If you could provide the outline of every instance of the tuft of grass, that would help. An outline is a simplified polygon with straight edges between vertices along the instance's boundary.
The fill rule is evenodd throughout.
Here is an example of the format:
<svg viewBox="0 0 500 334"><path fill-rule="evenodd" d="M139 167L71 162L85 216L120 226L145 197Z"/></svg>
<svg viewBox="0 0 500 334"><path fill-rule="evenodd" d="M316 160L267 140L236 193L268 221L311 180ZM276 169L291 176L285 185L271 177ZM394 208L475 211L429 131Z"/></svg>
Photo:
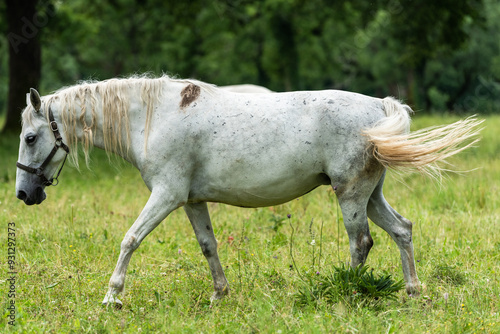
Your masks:
<svg viewBox="0 0 500 334"><path fill-rule="evenodd" d="M430 277L431 281L442 282L455 286L459 286L465 284L466 280L465 275L460 272L455 266L451 266L444 264L436 265Z"/></svg>
<svg viewBox="0 0 500 334"><path fill-rule="evenodd" d="M376 307L385 300L389 300L396 301L398 292L404 288L405 284L403 280L393 280L391 275L383 274L376 277L367 265L354 268L343 264L339 266L335 266L331 273L324 275L319 273L309 277L296 295L296 298L299 305L316 305L322 302L333 305L339 303L347 304L352 307Z"/></svg>

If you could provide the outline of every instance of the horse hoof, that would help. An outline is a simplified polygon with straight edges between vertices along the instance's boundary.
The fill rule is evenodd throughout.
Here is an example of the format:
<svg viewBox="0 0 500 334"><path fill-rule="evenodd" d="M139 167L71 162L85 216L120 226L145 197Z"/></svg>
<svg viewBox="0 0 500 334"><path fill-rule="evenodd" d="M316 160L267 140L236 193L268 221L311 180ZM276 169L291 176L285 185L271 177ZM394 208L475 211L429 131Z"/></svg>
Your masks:
<svg viewBox="0 0 500 334"><path fill-rule="evenodd" d="M113 305L115 309L119 310L122 309L123 305L123 304L118 298L111 296L110 297L106 296L102 303L102 305L107 307Z"/></svg>
<svg viewBox="0 0 500 334"><path fill-rule="evenodd" d="M223 294L219 294L221 293L214 292L210 299L210 302L213 303L215 301L220 300L226 296Z"/></svg>
<svg viewBox="0 0 500 334"><path fill-rule="evenodd" d="M212 302L216 300L219 300L223 298L227 295L229 294L229 288L227 284L222 291L215 291L211 297L210 300Z"/></svg>

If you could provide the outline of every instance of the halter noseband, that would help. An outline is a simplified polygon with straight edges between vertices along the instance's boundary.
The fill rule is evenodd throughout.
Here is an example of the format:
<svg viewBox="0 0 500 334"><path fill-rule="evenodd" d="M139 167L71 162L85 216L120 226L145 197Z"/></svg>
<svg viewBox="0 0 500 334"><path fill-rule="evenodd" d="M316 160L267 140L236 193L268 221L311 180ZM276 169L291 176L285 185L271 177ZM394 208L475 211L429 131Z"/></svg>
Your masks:
<svg viewBox="0 0 500 334"><path fill-rule="evenodd" d="M30 167L17 162L16 165L19 168L30 173L35 174L40 177L44 186L48 186L52 185L55 186L59 183L58 178L64 166L67 156L69 153L69 148L63 141L62 137L59 132L58 126L55 120L52 112L50 108L48 113L49 121L49 126L53 133L56 140L54 146L52 150L42 164L37 168ZM60 147L67 153L60 168L55 177L53 177L49 180L44 174L44 170L50 162Z"/></svg>

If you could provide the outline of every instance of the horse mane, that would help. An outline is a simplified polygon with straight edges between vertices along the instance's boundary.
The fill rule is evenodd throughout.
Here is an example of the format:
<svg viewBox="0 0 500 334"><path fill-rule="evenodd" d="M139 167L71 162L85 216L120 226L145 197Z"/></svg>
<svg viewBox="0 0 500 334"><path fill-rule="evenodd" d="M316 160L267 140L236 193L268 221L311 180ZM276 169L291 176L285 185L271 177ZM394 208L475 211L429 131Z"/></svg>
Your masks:
<svg viewBox="0 0 500 334"><path fill-rule="evenodd" d="M108 154L115 153L127 158L130 145L130 126L128 113L130 106L130 96L133 95L133 90L140 90L140 100L144 107L146 114L144 137L145 135L145 153L147 149L148 138L151 128L152 115L156 105L160 102L163 92L169 82L178 82L196 85L210 93L214 92L217 88L213 85L192 79L175 79L165 75L155 78L144 75L125 78L115 78L102 81L83 81L76 85L62 88L47 97L45 101L45 112L48 120L48 111L52 103L59 101L58 115L61 120L68 145L71 149L70 159L78 169L78 147L82 147L87 167L89 166L89 156L96 129L99 106L102 111L102 116L104 149ZM26 112L29 108L23 114L23 121L29 121L33 112ZM78 137L78 128L83 130L83 136L81 142Z"/></svg>

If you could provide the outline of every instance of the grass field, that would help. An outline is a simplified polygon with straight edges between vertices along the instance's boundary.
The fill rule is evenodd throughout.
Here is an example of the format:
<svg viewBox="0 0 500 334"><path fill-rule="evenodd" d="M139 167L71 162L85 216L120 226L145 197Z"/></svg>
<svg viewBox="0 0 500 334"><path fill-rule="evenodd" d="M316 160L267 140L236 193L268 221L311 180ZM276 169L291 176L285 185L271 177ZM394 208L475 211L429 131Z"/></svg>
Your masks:
<svg viewBox="0 0 500 334"><path fill-rule="evenodd" d="M137 171L123 163L117 168L111 166L102 152L94 150L92 170L64 167L60 186L47 188L47 199L42 205L29 207L15 198L15 167L18 145L18 137L0 137L0 268L0 300L3 304L0 332L99 333L175 332L212 333L216 332L311 333L500 333L500 238L499 233L500 139L496 131L500 128L500 116L487 116L481 144L452 160L455 169L469 172L448 175L441 186L418 175L397 175L391 172L386 179L384 195L399 212L414 222L414 242L418 274L423 285L421 297L410 298L401 290L396 301L384 302L377 308L353 306L341 303L298 306L296 295L304 281L291 266L294 260L302 277L329 272L332 267L349 261L348 242L333 192L324 186L301 198L280 206L255 209L245 209L216 204L209 205L222 263L231 286L231 295L211 305L212 284L209 269L182 208L173 213L148 236L133 256L128 271L123 309L104 308L101 304L119 253L121 239L144 205L149 194ZM370 223L374 246L366 262L375 272L390 274L396 279L402 279L399 251L387 234ZM15 238L15 298L8 297L10 288L7 239L9 223ZM456 116L424 116L416 118L413 129L452 122ZM15 326L8 325L10 300L15 300L16 313ZM294 257L289 256L291 242Z"/></svg>

